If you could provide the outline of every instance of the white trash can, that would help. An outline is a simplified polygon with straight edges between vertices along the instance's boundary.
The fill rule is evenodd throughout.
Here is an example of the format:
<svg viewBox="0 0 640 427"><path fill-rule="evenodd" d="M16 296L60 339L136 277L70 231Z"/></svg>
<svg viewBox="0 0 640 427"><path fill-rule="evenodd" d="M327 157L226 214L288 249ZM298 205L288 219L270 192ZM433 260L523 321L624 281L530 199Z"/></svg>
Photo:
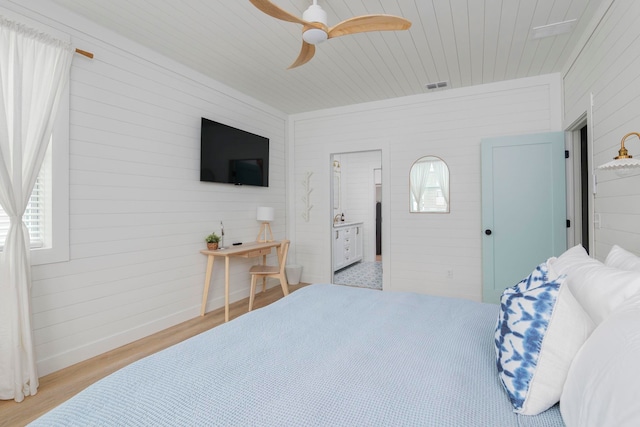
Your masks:
<svg viewBox="0 0 640 427"><path fill-rule="evenodd" d="M302 266L300 265L291 264L286 266L285 269L288 284L295 285L299 284L301 278L302 270Z"/></svg>

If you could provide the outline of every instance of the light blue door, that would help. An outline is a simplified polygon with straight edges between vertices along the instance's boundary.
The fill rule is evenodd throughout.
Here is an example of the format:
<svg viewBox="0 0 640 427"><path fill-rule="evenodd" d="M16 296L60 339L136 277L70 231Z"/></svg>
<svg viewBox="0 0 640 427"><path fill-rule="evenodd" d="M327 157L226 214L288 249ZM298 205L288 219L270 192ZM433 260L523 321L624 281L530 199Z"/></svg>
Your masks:
<svg viewBox="0 0 640 427"><path fill-rule="evenodd" d="M566 193L564 132L483 139L481 143L482 173L483 298L485 302L498 303L504 289L514 285L529 274L536 266L550 257L559 255L566 250Z"/></svg>

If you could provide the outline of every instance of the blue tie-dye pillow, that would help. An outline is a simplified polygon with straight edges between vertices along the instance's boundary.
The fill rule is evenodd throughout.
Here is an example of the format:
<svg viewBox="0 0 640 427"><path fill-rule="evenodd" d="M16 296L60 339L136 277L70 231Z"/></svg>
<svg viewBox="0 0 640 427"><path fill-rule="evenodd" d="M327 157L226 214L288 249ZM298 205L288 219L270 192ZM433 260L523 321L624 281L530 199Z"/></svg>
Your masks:
<svg viewBox="0 0 640 427"><path fill-rule="evenodd" d="M572 359L593 328L592 323L564 283L566 275L551 279L546 262L541 264L526 278L513 287L505 290L501 298L501 308L495 334L495 342L499 377L517 413L528 415L534 415L547 409L558 401Z"/></svg>

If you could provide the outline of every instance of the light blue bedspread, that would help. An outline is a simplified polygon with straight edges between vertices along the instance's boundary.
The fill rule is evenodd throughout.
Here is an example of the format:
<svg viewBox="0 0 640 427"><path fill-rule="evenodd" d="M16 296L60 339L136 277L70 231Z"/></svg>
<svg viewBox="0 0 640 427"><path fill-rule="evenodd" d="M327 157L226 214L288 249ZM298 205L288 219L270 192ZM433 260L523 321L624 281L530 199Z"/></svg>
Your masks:
<svg viewBox="0 0 640 427"><path fill-rule="evenodd" d="M332 285L319 284L305 287L263 309L257 310L126 367L100 381L31 424L35 426L432 426L564 426L557 406L536 417L521 416L513 413L509 400L498 381L492 340L499 306L409 293L394 293Z"/></svg>

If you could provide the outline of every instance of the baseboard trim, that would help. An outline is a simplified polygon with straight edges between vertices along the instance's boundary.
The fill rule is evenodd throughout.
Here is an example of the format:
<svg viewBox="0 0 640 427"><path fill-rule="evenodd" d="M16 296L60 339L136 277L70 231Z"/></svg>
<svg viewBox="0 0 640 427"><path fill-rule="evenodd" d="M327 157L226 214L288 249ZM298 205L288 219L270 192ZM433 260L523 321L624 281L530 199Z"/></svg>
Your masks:
<svg viewBox="0 0 640 427"><path fill-rule="evenodd" d="M199 302L198 304L156 320L89 343L79 346L49 357L41 359L36 362L39 377L44 376L84 361L151 335L199 316L201 306ZM207 308L208 312L224 307L224 296L219 296L208 301ZM248 297L249 288L238 290L230 294L230 304Z"/></svg>

